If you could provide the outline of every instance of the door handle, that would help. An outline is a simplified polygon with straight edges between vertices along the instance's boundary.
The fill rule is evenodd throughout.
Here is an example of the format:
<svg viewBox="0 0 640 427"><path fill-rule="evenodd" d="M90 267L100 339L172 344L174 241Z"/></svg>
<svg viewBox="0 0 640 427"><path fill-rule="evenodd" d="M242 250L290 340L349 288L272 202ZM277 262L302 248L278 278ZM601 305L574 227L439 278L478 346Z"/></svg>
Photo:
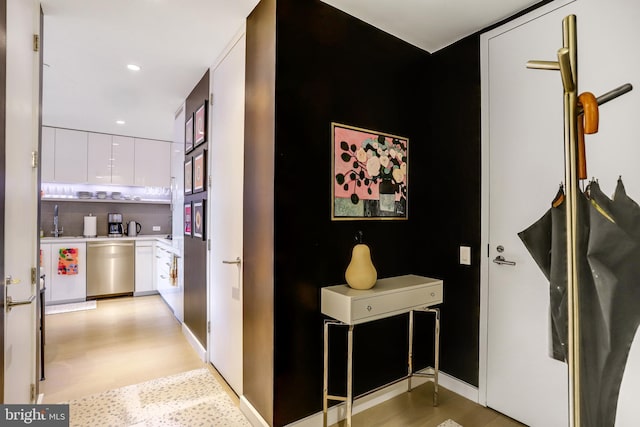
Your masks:
<svg viewBox="0 0 640 427"><path fill-rule="evenodd" d="M8 296L6 298L6 311L9 312L13 307L23 305L28 305L32 303L35 299L35 295L31 295L31 297L27 300L25 300L13 301L12 297Z"/></svg>
<svg viewBox="0 0 640 427"><path fill-rule="evenodd" d="M493 258L493 262L500 265L504 265L515 266L516 264L516 262L506 260L503 255L498 255L494 260Z"/></svg>
<svg viewBox="0 0 640 427"><path fill-rule="evenodd" d="M241 264L242 261L241 261L240 257L238 257L234 260L223 260L222 263L225 264Z"/></svg>

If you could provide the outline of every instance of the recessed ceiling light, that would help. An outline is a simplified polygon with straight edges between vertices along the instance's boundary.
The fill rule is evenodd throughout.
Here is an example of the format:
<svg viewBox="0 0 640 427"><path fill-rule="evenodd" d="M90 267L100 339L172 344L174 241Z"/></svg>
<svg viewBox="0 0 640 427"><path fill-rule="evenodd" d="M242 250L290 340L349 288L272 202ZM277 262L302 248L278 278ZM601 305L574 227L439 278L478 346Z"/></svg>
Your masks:
<svg viewBox="0 0 640 427"><path fill-rule="evenodd" d="M116 124L120 125L124 125L125 123L125 121L123 120L116 120Z"/></svg>
<svg viewBox="0 0 640 427"><path fill-rule="evenodd" d="M133 64L128 64L127 67L129 70L136 71L140 71L141 67L137 65Z"/></svg>

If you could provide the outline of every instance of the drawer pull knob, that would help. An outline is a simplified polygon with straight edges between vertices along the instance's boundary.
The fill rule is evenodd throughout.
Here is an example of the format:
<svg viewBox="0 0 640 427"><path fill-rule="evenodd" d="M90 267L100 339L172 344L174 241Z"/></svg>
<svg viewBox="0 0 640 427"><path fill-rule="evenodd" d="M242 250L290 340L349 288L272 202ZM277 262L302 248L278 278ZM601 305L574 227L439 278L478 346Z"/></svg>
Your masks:
<svg viewBox="0 0 640 427"><path fill-rule="evenodd" d="M372 310L372 307L369 305L368 304L367 309L369 312Z"/></svg>
<svg viewBox="0 0 640 427"><path fill-rule="evenodd" d="M435 291L434 293L433 291L431 294L432 297L435 297L436 295Z"/></svg>

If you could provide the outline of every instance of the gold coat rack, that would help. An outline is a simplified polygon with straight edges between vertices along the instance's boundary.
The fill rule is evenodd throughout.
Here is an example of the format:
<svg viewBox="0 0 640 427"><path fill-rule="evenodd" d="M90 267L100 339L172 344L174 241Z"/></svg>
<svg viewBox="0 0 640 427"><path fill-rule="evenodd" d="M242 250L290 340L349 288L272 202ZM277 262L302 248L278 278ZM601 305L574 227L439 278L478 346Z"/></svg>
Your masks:
<svg viewBox="0 0 640 427"><path fill-rule="evenodd" d="M581 426L580 411L580 344L579 294L577 268L577 192L579 187L578 162L578 117L583 111L578 102L577 28L575 15L569 15L562 20L563 47L557 51L557 61L546 61L532 60L527 62L527 68L560 71L564 93L564 143L566 198L567 262L568 347L569 397L569 427ZM599 106L632 90L631 84L625 84L595 99Z"/></svg>

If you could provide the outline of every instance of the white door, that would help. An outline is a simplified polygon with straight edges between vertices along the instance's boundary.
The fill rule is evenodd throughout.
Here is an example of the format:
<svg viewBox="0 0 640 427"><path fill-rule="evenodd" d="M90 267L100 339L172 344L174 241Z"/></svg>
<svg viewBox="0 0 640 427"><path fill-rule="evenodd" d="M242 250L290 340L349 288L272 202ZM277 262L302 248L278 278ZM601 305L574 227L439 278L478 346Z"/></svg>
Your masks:
<svg viewBox="0 0 640 427"><path fill-rule="evenodd" d="M210 361L238 395L242 395L243 389L243 326L242 267L243 245L243 183L244 135L245 38L243 34L212 73L212 89L214 102L212 108L211 133L212 137L209 144L212 185L209 195L211 252L210 259L210 293L209 316L211 324L209 340Z"/></svg>
<svg viewBox="0 0 640 427"><path fill-rule="evenodd" d="M636 23L640 16L640 6L621 0L605 4L595 0L584 0L576 2L554 2L529 15L484 35L481 44L483 63L483 190L487 216L483 221L483 241L488 247L487 259L483 267L483 310L486 321L486 352L484 381L486 404L530 426L563 426L568 424L568 396L567 365L550 358L549 284L516 234L534 223L544 214L564 177L562 85L558 72L525 69L527 60L556 60L555 54L562 43L562 18L576 13L578 33L579 91L593 91L597 96L624 83L633 82L640 71L640 55L636 52L625 56L619 53L632 48L640 33ZM635 123L640 106L640 94L637 87L632 92L600 108L600 133L587 137L588 174L598 178L604 191L611 196L619 174L623 176L628 193L637 201L640 196L640 171L635 163L640 154ZM639 411L637 401L640 380L632 375L640 371L640 342L636 342L627 362L617 413L617 426L637 425ZM502 255L516 266L498 265L491 261L499 254L497 246L504 247Z"/></svg>
<svg viewBox="0 0 640 427"><path fill-rule="evenodd" d="M37 241L39 228L37 224L37 170L31 167L31 154L38 149L39 54L32 50L33 34L39 34L39 3L34 1L7 0L7 23L6 118L5 207L4 226L5 230L4 257L5 274L10 275L15 283L6 285L5 306L9 303L9 297L14 302L27 301L36 296L37 288L31 281L31 269L37 266ZM36 385L36 301L29 304L15 306L8 311L4 309L4 353L4 403L33 403L31 387Z"/></svg>
<svg viewBox="0 0 640 427"><path fill-rule="evenodd" d="M552 60L561 43L561 20L568 13L562 9L495 36L488 41L488 77L490 82L501 82L489 86L487 104L489 117L488 136L489 181L488 298L486 399L489 406L531 426L563 426L568 424L568 388L567 365L549 357L549 283L516 235L541 217L547 209L563 177L563 154L562 87L559 73L530 70L524 66L529 59ZM491 262L499 254L516 266L501 265ZM504 252L498 252L498 246L503 246Z"/></svg>

